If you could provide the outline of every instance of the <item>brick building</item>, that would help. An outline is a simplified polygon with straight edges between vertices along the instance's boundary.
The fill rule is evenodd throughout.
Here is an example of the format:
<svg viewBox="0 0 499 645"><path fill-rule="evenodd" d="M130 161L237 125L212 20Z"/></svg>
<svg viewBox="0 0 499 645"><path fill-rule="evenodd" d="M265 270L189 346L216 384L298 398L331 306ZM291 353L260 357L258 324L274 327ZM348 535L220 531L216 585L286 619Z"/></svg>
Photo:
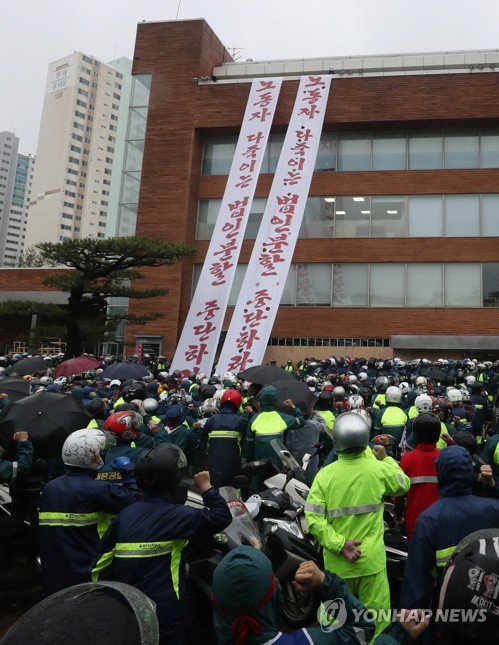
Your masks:
<svg viewBox="0 0 499 645"><path fill-rule="evenodd" d="M178 341L214 225L253 78L283 76L283 82L230 301L234 305L270 187L301 75L331 73L332 82L316 166L293 262L265 357L279 360L328 355L431 356L494 355L499 347L499 50L368 57L235 62L204 20L139 23L132 74L151 79L136 234L189 243L198 248L195 258L177 265L145 270L150 287L168 287L167 296L131 304L132 312L163 311L167 316L127 330L128 347L147 346L171 357ZM314 293L306 303L300 296L300 274L304 266L313 277ZM234 308L229 306L223 327L226 331Z"/></svg>

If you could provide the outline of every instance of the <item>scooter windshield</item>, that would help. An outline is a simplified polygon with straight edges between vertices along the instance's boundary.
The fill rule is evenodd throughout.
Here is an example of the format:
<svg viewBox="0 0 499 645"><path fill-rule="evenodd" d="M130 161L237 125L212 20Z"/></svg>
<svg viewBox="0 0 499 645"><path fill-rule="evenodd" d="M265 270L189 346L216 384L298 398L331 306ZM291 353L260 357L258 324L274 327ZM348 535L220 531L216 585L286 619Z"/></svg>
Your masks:
<svg viewBox="0 0 499 645"><path fill-rule="evenodd" d="M293 471L297 475L304 475L303 469L287 448L282 440L278 439L272 439L270 444L284 465L287 471Z"/></svg>
<svg viewBox="0 0 499 645"><path fill-rule="evenodd" d="M226 501L231 513L233 519L230 525L223 530L232 542L234 547L244 545L253 547L260 550L263 548L262 542L257 528L238 492L235 488L226 486L219 489L220 494Z"/></svg>

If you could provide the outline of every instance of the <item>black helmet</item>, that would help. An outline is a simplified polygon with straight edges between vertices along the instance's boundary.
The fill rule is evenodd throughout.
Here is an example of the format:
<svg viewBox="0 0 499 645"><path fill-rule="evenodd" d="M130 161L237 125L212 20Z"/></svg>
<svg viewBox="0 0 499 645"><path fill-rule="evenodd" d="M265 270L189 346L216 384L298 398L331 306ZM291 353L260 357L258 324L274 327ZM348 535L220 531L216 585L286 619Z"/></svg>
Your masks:
<svg viewBox="0 0 499 645"><path fill-rule="evenodd" d="M140 458L136 465L135 470L136 481L141 488L146 491L157 492L172 490L180 483L182 474L182 469L187 466L187 461L185 455L179 447L173 444L160 444L150 450Z"/></svg>
<svg viewBox="0 0 499 645"><path fill-rule="evenodd" d="M178 371L180 370L176 370L172 372L172 377L176 379L182 379L182 372Z"/></svg>
<svg viewBox="0 0 499 645"><path fill-rule="evenodd" d="M443 614L455 612L463 620L438 621L438 629L445 637L444 642L461 643L479 643L496 640L499 629L499 616L497 612L497 592L499 581L499 559L497 555L497 545L499 538L499 529L493 528L476 531L470 534L457 545L445 569L439 599L439 611L442 610ZM465 618L471 613L477 617L472 620Z"/></svg>
<svg viewBox="0 0 499 645"><path fill-rule="evenodd" d="M141 381L132 381L132 383L123 387L122 394L123 399L127 402L130 402L136 399L143 400L147 397L147 387L145 383Z"/></svg>
<svg viewBox="0 0 499 645"><path fill-rule="evenodd" d="M422 413L417 416L414 421L413 429L415 437L417 443L422 443L431 444L435 443L439 440L441 429L441 423L439 419L435 414L429 413Z"/></svg>

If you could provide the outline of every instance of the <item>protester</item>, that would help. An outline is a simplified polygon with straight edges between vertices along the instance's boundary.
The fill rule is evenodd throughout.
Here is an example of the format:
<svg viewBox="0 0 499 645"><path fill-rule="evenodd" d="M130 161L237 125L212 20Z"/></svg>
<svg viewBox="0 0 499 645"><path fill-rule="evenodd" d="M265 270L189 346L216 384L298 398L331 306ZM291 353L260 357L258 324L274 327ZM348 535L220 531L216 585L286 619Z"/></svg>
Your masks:
<svg viewBox="0 0 499 645"><path fill-rule="evenodd" d="M186 457L176 445L163 444L152 449L141 458L136 467L137 480L145 495L140 501L123 510L113 522L97 547L92 576L93 581L101 579L115 580L127 583L138 588L156 603L161 638L160 642L172 645L182 645L185 641L189 608L186 587L183 552L190 538L203 542L230 524L232 517L225 501L211 484L209 473L205 471L195 475L194 484L201 490L205 509L200 510L174 502L176 488L180 482L183 469L187 466Z"/></svg>
<svg viewBox="0 0 499 645"><path fill-rule="evenodd" d="M140 491L136 484L132 463L123 462L120 466L123 485L95 482L95 474L105 465L100 453L108 447L109 438L103 431L96 429L83 429L71 433L62 447L62 457L67 472L48 483L40 496L39 517L39 527L41 566L43 591L46 596L73 585L90 581L90 568L92 556L99 539L109 524L110 516L140 498Z"/></svg>
<svg viewBox="0 0 499 645"><path fill-rule="evenodd" d="M342 414L335 422L333 434L334 445L339 454L337 461L319 471L312 485L305 508L307 521L311 532L315 535L324 549L324 562L327 570L333 571L343 578L350 589L369 610L390 610L390 593L386 569L386 554L384 542L383 500L386 495L404 495L409 488L410 482L395 460L387 456L385 448L380 445L374 447L375 459L368 459L365 454L369 438L369 427L359 414L351 412ZM376 634L380 633L386 625L381 619L376 625Z"/></svg>

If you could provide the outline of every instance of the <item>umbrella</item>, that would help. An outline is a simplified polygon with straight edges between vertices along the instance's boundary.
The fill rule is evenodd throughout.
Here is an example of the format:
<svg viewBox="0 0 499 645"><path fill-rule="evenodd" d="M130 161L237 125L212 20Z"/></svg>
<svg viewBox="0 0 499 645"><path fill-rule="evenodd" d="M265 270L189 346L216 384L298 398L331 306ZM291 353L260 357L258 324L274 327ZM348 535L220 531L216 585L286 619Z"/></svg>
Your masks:
<svg viewBox="0 0 499 645"><path fill-rule="evenodd" d="M439 368L435 367L429 367L424 369L420 373L424 376L432 380L441 382L443 381L445 382L448 376L447 372Z"/></svg>
<svg viewBox="0 0 499 645"><path fill-rule="evenodd" d="M22 399L30 394L30 383L22 378L13 376L11 377L7 377L0 379L0 393L4 393L8 395L10 403Z"/></svg>
<svg viewBox="0 0 499 645"><path fill-rule="evenodd" d="M120 363L115 363L105 368L101 375L101 377L112 380L117 379L121 381L128 379L134 379L139 380L145 376L151 375L150 374L149 370L143 365L139 363L127 362L118 362Z"/></svg>
<svg viewBox="0 0 499 645"><path fill-rule="evenodd" d="M33 357L22 359L6 369L5 373L8 375L12 375L16 374L22 376L39 372L45 372L49 367L46 361L40 356L33 356Z"/></svg>
<svg viewBox="0 0 499 645"><path fill-rule="evenodd" d="M290 398L294 404L305 414L311 409L316 400L316 396L309 388L306 384L296 379L282 379L272 383L278 392L279 400L277 405L277 409L283 412L290 414L292 410L282 402ZM259 402L259 394L255 398Z"/></svg>
<svg viewBox="0 0 499 645"><path fill-rule="evenodd" d="M101 363L94 358L81 356L75 358L69 359L60 363L53 373L52 377L68 376L68 377L80 374L89 370L99 367Z"/></svg>
<svg viewBox="0 0 499 645"><path fill-rule="evenodd" d="M47 458L59 455L63 444L68 435L77 429L86 428L91 418L81 403L74 397L70 395L42 391L16 402L11 403L0 412L0 443L5 449L11 442L14 432L21 430L27 431L34 447L36 457Z"/></svg>
<svg viewBox="0 0 499 645"><path fill-rule="evenodd" d="M260 385L273 385L275 381L286 379L296 381L298 380L295 375L282 369L274 365L256 365L248 368L238 374L238 378L253 383Z"/></svg>

